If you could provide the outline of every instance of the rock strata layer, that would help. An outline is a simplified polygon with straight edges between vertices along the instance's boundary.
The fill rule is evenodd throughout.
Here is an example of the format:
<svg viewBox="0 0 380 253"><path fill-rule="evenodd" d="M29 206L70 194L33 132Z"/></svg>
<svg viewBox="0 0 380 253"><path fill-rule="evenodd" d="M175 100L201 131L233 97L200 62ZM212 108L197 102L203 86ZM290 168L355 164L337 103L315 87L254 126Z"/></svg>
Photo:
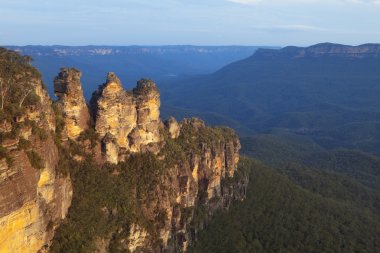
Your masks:
<svg viewBox="0 0 380 253"><path fill-rule="evenodd" d="M71 181L69 177L58 175L56 169L58 165L59 157L58 151L51 132L55 130L55 117L52 108L52 103L46 91L42 86L41 80L32 77L28 82L34 88L34 92L38 97L40 103L26 108L25 113L11 124L17 124L19 131L13 135L6 135L10 130L6 123L1 127L0 132L6 133L1 141L1 147L7 158L0 159L0 252L4 253L25 252L35 252L49 245L54 235L54 231L66 214L71 203L72 193ZM39 160L39 168L34 164Z"/></svg>

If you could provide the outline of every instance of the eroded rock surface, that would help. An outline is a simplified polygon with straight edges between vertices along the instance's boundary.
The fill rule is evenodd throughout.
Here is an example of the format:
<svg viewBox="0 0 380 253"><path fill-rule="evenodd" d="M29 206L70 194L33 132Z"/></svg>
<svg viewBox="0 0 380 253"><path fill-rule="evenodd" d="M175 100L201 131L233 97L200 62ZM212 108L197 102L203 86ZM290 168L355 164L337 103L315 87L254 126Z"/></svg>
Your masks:
<svg viewBox="0 0 380 253"><path fill-rule="evenodd" d="M20 130L12 139L6 138L1 143L2 148L6 148L6 156L11 162L2 159L0 163L0 252L36 252L49 244L54 235L54 230L65 216L71 203L72 193L71 181L69 177L58 175L56 170L59 158L58 150L54 142L51 133L55 128L55 121L50 99L40 80L32 78L30 81L40 102L33 106L26 107L26 112L13 124L17 124ZM41 157L40 168L36 169L29 155L34 151L34 160L36 156ZM8 131L6 124L2 131ZM6 143L12 143L12 145L3 145Z"/></svg>
<svg viewBox="0 0 380 253"><path fill-rule="evenodd" d="M73 68L62 68L60 73L58 75L54 80L54 88L55 94L58 98L57 104L62 107L63 115L65 126L65 133L69 139L75 139L84 131L89 128L90 118L89 111L86 102L84 98L82 89L80 81L81 72Z"/></svg>
<svg viewBox="0 0 380 253"><path fill-rule="evenodd" d="M163 127L159 115L160 102L158 89L153 81L143 79L139 81L136 88L131 91L126 91L122 86L120 81L113 72L108 73L106 82L93 95L91 102L91 106L94 117L95 125L95 129L102 141L104 154L108 162L117 163L126 152L141 152L147 150L157 152L158 148L152 144L157 144L160 140L159 128ZM110 138L113 138L111 145Z"/></svg>

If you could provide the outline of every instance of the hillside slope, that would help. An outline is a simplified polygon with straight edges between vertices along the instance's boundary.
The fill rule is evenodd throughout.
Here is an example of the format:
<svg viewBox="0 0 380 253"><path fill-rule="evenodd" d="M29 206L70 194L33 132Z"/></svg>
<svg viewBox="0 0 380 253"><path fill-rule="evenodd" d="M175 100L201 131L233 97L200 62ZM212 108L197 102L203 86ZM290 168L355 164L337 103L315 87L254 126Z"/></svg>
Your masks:
<svg viewBox="0 0 380 253"><path fill-rule="evenodd" d="M222 122L239 129L242 134L262 133L275 129L283 129L290 132L309 136L325 147L341 147L356 148L371 152L380 153L380 144L377 140L380 135L380 59L379 54L380 44L370 44L354 47L331 44L319 44L306 48L288 47L278 50L260 49L253 56L226 66L213 74L179 79L162 84L162 97L166 105L164 111L176 112L180 115L195 114L203 115L211 122Z"/></svg>

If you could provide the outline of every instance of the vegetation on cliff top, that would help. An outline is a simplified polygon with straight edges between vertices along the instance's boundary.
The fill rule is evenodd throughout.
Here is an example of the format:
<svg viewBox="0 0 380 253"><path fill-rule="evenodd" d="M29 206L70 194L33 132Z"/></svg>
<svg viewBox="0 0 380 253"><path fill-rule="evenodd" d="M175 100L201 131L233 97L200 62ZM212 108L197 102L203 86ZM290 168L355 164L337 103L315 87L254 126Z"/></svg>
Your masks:
<svg viewBox="0 0 380 253"><path fill-rule="evenodd" d="M41 169L45 166L44 161L40 154L34 150L30 140L26 140L22 135L32 135L26 138L46 141L48 137L48 133L43 129L36 122L28 117L28 114L38 111L40 105L40 98L36 93L36 88L40 83L41 74L31 64L32 59L27 56L22 56L18 53L0 47L0 145L0 159L5 159L9 168L14 165L15 158L11 155L12 146L17 146L17 150L24 150L28 158L31 165L36 169Z"/></svg>
<svg viewBox="0 0 380 253"><path fill-rule="evenodd" d="M1 120L5 119L12 120L12 117L20 116L27 105L34 105L39 102L39 98L35 93L33 85L33 79L41 78L41 75L30 63L32 59L27 56L22 56L16 52L7 50L3 48L0 48L0 118Z"/></svg>

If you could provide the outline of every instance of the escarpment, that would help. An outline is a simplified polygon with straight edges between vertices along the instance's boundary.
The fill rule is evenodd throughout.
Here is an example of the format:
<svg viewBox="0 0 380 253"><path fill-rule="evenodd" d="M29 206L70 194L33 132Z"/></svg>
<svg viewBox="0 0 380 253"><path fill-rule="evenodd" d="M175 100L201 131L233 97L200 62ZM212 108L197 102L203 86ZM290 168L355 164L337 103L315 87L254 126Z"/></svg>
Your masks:
<svg viewBox="0 0 380 253"><path fill-rule="evenodd" d="M238 169L240 143L233 129L207 126L202 120L194 118L178 121L172 117L164 123L160 118L160 94L155 82L142 78L131 91L125 90L115 73L108 73L106 80L93 95L88 106L85 101L80 83L81 73L75 69L63 68L54 81L57 101L52 103L38 76L28 79L32 94L22 107L20 112L12 112L1 118L0 203L0 252L36 252L43 249L52 252L183 252L196 240L199 232L218 209L228 209L233 201L244 199L249 176Z"/></svg>
<svg viewBox="0 0 380 253"><path fill-rule="evenodd" d="M55 123L55 116L51 105L52 103L40 79L39 73L29 64L29 59L21 56L14 52L4 50L0 48L1 54L0 75L1 93L5 96L1 96L0 127L0 252L35 252L49 245L54 235L54 231L59 225L62 219L66 217L72 196L72 187L70 178L57 172L59 157L58 149L54 141Z"/></svg>

